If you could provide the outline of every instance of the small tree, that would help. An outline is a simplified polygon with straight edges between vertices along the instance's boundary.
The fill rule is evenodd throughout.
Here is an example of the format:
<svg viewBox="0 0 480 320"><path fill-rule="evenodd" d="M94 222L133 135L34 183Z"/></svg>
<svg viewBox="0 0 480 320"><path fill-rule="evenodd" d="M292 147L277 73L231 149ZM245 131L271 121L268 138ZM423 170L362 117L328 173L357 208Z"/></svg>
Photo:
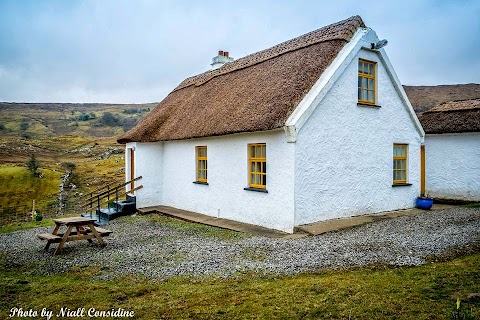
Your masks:
<svg viewBox="0 0 480 320"><path fill-rule="evenodd" d="M28 170L31 172L34 177L38 177L39 175L39 174L38 170L40 165L38 161L36 159L34 154L32 154L30 158L27 162L26 165Z"/></svg>

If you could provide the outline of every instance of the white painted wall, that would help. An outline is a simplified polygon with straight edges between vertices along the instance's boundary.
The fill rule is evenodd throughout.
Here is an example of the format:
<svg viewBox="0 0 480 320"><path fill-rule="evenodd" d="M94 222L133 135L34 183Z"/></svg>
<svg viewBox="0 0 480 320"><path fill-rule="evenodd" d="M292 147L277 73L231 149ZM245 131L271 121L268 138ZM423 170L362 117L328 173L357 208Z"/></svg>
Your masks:
<svg viewBox="0 0 480 320"><path fill-rule="evenodd" d="M361 50L339 77L298 133L295 152L295 225L299 225L329 219L413 207L416 198L420 192L420 147L422 138L403 103L377 54L371 51ZM358 57L377 62L377 104L382 108L357 107ZM393 173L393 143L409 143L408 170L408 181L413 186L392 187Z"/></svg>
<svg viewBox="0 0 480 320"><path fill-rule="evenodd" d="M156 204L161 204L204 214L258 225L293 233L294 207L293 183L294 159L294 145L287 143L283 130L276 131L229 135L227 136L164 142L163 149L155 144L136 144L138 175L143 175L142 183L145 187L137 192L138 207ZM247 147L248 143L266 143L267 157L267 193L263 193L243 190L248 186L248 156ZM208 162L208 185L193 184L196 179L195 166L195 146L207 146ZM163 153L163 171L161 167L162 151ZM151 198L164 200L157 203ZM163 193L160 191L163 180Z"/></svg>
<svg viewBox="0 0 480 320"><path fill-rule="evenodd" d="M474 133L440 134L432 135L428 134L425 139L426 161L426 186L427 190L433 198L456 199L461 200L480 201L480 132Z"/></svg>
<svg viewBox="0 0 480 320"><path fill-rule="evenodd" d="M126 166L125 170L126 176L126 181L130 181L130 150L134 147L134 163L135 177L143 176L141 180L135 181L135 187L141 185L144 187L135 192L137 204L137 208L141 208L150 206L161 205L162 203L163 191L163 142L159 142L143 143L137 142L135 143L127 143L125 156L126 162ZM129 190L129 186L127 186L127 191Z"/></svg>

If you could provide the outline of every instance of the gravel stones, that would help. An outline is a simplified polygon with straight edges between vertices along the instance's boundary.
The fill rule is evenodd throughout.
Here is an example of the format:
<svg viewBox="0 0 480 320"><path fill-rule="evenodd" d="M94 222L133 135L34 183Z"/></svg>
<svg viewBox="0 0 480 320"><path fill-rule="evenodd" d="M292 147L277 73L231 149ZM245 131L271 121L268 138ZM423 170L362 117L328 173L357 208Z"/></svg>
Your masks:
<svg viewBox="0 0 480 320"><path fill-rule="evenodd" d="M36 233L51 232L51 228L46 227L0 234L0 250L8 262L20 265L34 263L36 272L41 274L60 273L68 271L75 267L99 267L102 271L99 277L108 278L123 275L137 275L158 280L176 276L210 277L227 278L253 272L262 275L290 275L302 272L312 272L324 269L338 269L359 267L376 264L399 266L419 265L425 263L428 257L440 256L449 250L459 248L480 241L480 208L470 208L458 207L380 221L352 228L311 237L295 239L274 239L255 236L225 238L202 232L207 228L178 228L179 222L171 223L165 217L165 223L157 224L144 217L113 220L107 227L114 232L107 238L108 246L100 247L95 241L91 244L86 241L67 242L63 254L57 256L53 255L54 244L48 253L43 251L45 243L36 238Z"/></svg>

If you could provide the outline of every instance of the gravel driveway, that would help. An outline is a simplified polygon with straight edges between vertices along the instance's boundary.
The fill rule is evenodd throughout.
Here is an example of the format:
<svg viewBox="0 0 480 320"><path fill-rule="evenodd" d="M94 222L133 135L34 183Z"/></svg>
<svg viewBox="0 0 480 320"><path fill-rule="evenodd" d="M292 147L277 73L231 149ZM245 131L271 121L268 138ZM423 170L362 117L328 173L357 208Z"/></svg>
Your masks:
<svg viewBox="0 0 480 320"><path fill-rule="evenodd" d="M299 239L273 239L247 235L200 225L175 220L157 215L121 218L110 223L107 228L113 231L105 248L83 241L68 242L60 256L53 256L54 244L48 253L43 251L44 243L35 237L35 233L50 232L52 228L41 228L0 234L0 251L9 262L17 264L34 263L37 271L43 274L65 272L74 267L96 266L104 270L99 277L109 277L126 274L143 275L151 279L163 279L178 275L197 276L230 277L250 272L272 275L292 274L326 269L359 267L372 264L385 264L398 266L424 264L428 257L443 255L451 249L457 249L480 241L480 208L467 208L459 207L380 221L345 230Z"/></svg>

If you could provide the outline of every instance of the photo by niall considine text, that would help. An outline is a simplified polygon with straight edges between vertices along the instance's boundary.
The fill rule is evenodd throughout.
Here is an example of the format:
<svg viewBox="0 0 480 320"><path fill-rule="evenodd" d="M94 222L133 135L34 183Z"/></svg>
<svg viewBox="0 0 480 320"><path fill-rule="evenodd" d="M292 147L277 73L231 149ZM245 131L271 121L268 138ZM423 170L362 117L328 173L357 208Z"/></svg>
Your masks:
<svg viewBox="0 0 480 320"><path fill-rule="evenodd" d="M42 310L27 309L12 307L10 311L9 317L12 318L16 317L23 318L39 318L50 319L54 316L57 318L70 317L74 317L81 318L85 317L92 318L102 318L106 317L125 318L134 318L134 311L126 310L122 308L114 308L107 310L98 310L94 308L83 308L72 309L63 307L56 311L45 308L40 309Z"/></svg>

